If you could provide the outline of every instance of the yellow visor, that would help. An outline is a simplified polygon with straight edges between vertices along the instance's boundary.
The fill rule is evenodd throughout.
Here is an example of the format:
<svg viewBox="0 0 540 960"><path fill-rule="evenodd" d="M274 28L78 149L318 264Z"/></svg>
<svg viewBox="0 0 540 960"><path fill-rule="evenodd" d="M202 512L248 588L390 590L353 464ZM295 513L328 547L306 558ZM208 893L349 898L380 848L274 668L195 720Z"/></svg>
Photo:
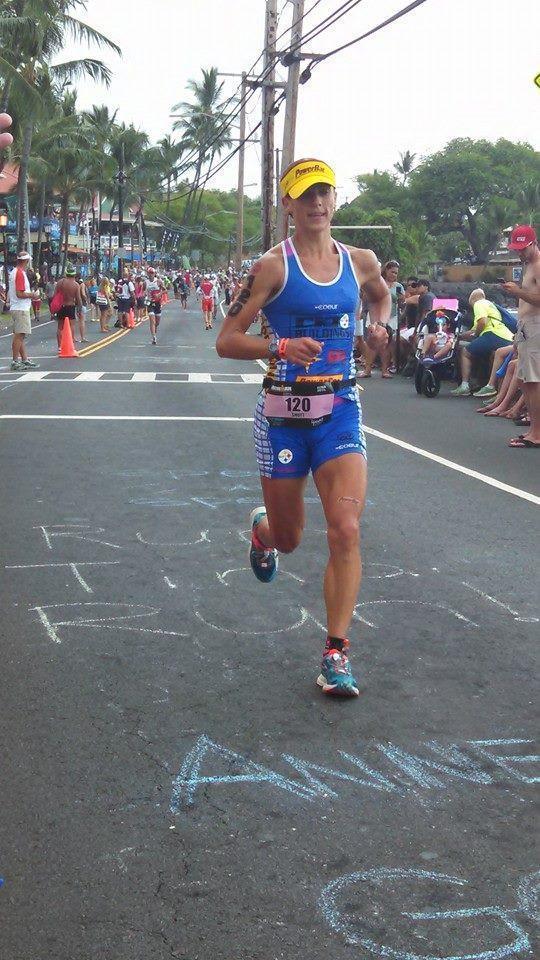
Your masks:
<svg viewBox="0 0 540 960"><path fill-rule="evenodd" d="M280 185L282 196L290 195L292 199L296 199L312 186L318 183L325 183L335 187L336 183L335 173L327 164L319 160L310 160L308 161L302 161L296 164L281 178Z"/></svg>

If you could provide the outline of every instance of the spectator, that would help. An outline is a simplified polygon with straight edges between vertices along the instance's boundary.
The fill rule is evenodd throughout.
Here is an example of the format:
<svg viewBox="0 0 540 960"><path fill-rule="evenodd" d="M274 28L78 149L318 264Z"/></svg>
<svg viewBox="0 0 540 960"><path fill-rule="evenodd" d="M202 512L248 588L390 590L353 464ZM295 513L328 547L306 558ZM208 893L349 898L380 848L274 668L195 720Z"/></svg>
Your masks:
<svg viewBox="0 0 540 960"><path fill-rule="evenodd" d="M81 310L78 316L78 322L80 341L84 343L88 341L85 335L86 330L85 327L86 315L88 307L89 299L86 285L80 275L76 275L76 278L79 285L81 300Z"/></svg>
<svg viewBox="0 0 540 960"><path fill-rule="evenodd" d="M80 286L76 278L76 270L73 264L67 263L65 272L65 276L58 281L55 292L61 294L63 301L63 305L56 316L58 321L57 336L58 348L60 350L63 327L66 320L70 323L72 336L74 340L75 328L75 319L76 315L80 318L82 310L82 304Z"/></svg>
<svg viewBox="0 0 540 960"><path fill-rule="evenodd" d="M135 304L135 288L130 276L129 269L124 269L122 279L118 282L117 289L118 318L114 327L128 327L129 312Z"/></svg>
<svg viewBox="0 0 540 960"><path fill-rule="evenodd" d="M17 255L16 265L9 275L9 297L11 317L13 323L12 356L11 370L20 370L39 366L28 358L24 339L31 334L31 302L40 294L31 291L27 272L31 256L25 251L21 251Z"/></svg>
<svg viewBox="0 0 540 960"><path fill-rule="evenodd" d="M396 341L398 329L398 318L404 303L404 296L405 290L402 284L398 281L399 267L399 262L395 260L390 260L381 268L381 275L385 281L389 289L391 296L391 314L387 325L387 329L390 346L390 356L392 365L389 369L390 374L396 372Z"/></svg>
<svg viewBox="0 0 540 960"><path fill-rule="evenodd" d="M417 332L420 329L428 313L433 309L434 295L431 291L430 283L427 279L421 278L417 280L418 304L418 309L416 327Z"/></svg>
<svg viewBox="0 0 540 960"><path fill-rule="evenodd" d="M52 299L54 295L56 287L56 281L49 277L45 285L45 295L48 303L50 316L51 322L54 318L50 307Z"/></svg>
<svg viewBox="0 0 540 960"><path fill-rule="evenodd" d="M518 377L523 390L530 422L527 432L512 439L509 445L513 448L540 448L540 251L535 230L531 225L518 225L512 232L509 248L518 252L523 268L523 275L521 287L514 283L508 282L504 284L505 291L518 298L518 331L516 337L518 357Z"/></svg>
<svg viewBox="0 0 540 960"><path fill-rule="evenodd" d="M106 277L102 278L96 297L96 304L100 313L100 332L104 333L109 331L108 321L112 314L112 309L110 299L109 283Z"/></svg>
<svg viewBox="0 0 540 960"><path fill-rule="evenodd" d="M508 346L513 340L513 334L504 324L498 308L491 302L486 299L483 289L477 288L470 293L469 304L473 310L473 326L470 331L461 334L461 339L471 341L469 345L461 347L460 353L461 385L450 392L455 396L470 396L470 388L469 381L473 359L489 356L493 352L499 348Z"/></svg>
<svg viewBox="0 0 540 960"><path fill-rule="evenodd" d="M98 283L95 275L90 275L86 281L86 285L90 306L90 322L97 322L99 311L97 305L97 301Z"/></svg>
<svg viewBox="0 0 540 960"><path fill-rule="evenodd" d="M455 342L454 325L446 316L443 311L438 311L437 314L439 328L436 333L428 334L424 337L422 347L422 353L424 357L436 360L440 360L447 356L452 351Z"/></svg>
<svg viewBox="0 0 540 960"><path fill-rule="evenodd" d="M515 353L515 347L513 343L497 349L494 354L491 372L489 380L487 384L473 394L474 397L487 398L491 398L497 396L497 382L506 371L507 364L502 372L500 367L505 363L506 359Z"/></svg>

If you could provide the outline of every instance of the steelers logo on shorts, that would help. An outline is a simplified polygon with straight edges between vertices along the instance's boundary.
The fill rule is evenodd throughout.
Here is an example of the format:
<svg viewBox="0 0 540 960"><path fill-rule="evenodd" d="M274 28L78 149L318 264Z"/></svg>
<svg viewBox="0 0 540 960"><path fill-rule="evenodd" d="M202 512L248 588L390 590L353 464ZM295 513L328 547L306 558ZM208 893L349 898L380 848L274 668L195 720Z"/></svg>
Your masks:
<svg viewBox="0 0 540 960"><path fill-rule="evenodd" d="M290 463L293 458L293 454L290 449L284 448L278 454L278 459L281 464L286 465Z"/></svg>

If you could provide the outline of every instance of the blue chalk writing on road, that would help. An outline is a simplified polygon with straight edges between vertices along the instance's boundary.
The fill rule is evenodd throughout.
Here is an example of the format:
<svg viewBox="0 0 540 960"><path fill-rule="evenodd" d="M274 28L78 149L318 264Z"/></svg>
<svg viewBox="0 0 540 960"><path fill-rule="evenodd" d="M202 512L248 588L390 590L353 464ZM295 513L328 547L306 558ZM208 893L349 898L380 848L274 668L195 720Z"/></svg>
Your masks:
<svg viewBox="0 0 540 960"><path fill-rule="evenodd" d="M523 878L520 882L517 892L517 898L519 910L527 916L531 920L536 923L540 923L540 913L538 899L540 884L540 870Z"/></svg>
<svg viewBox="0 0 540 960"><path fill-rule="evenodd" d="M478 764L455 747L442 747L433 741L426 744L436 754L450 762L445 764L430 758L417 757L392 744L384 745L378 745L378 749L397 766L414 782L425 789L446 787L445 782L428 771L433 770L446 776L479 784L489 784L493 782L492 777L481 769Z"/></svg>
<svg viewBox="0 0 540 960"><path fill-rule="evenodd" d="M405 796L418 796L418 790L448 790L451 783L460 781L462 785L486 786L495 783L493 775L479 767L478 762L464 753L456 744L444 745L432 741L423 746L435 754L435 758L408 753L395 745L375 744L371 747L379 752L391 766L390 774L386 775L366 763L363 758L343 751L338 752L341 759L363 773L363 778L345 770L333 769L286 754L281 754L280 760L296 771L304 781L295 780L267 767L260 766L207 737L203 734L186 756L173 783L171 810L177 814L183 806L194 804L199 785L229 786L249 783L279 788L301 800L338 799L337 784L345 783L382 793ZM523 782L521 774L508 763L502 768L498 757L490 756L494 766L504 770L508 778ZM217 760L219 773L215 769L201 777L202 761L209 765ZM222 772L223 760L227 760L226 771ZM498 745L507 745L510 741L497 741ZM324 781L329 779L334 782L330 787ZM513 743L525 744L530 741L520 740ZM234 774L229 773L231 765L236 768ZM530 759L517 756L512 759Z"/></svg>
<svg viewBox="0 0 540 960"><path fill-rule="evenodd" d="M525 756L518 754L501 756L486 749L486 747L501 747L517 745L525 745L532 742L530 740L516 739L497 739L495 740L481 740L469 741L469 744L482 756L525 784L535 784L540 782L540 777L531 777L515 768L513 764L538 763L540 760L540 756L535 754Z"/></svg>
<svg viewBox="0 0 540 960"><path fill-rule="evenodd" d="M424 881L438 884L463 887L469 882L461 878L421 870L396 868L377 868L364 872L355 872L336 879L325 887L319 899L319 908L326 922L334 932L343 936L348 945L361 947L376 956L398 960L503 960L507 957L516 956L523 951L530 949L530 938L509 911L497 906L441 911L424 911L418 912L400 911L400 915L408 920L436 923L435 934L439 924L452 920L483 918L499 920L506 933L510 931L515 937L509 942L492 944L486 949L481 948L480 952L452 954L417 954L401 948L397 949L365 937L354 929L354 925L361 923L357 916L350 917L337 905L340 895L351 897L353 887L365 884L366 897L379 887L381 897L386 904L396 881L415 881L419 884ZM475 932L475 946L484 935Z"/></svg>
<svg viewBox="0 0 540 960"><path fill-rule="evenodd" d="M240 755L214 742L203 734L198 740L193 748L186 756L178 774L174 781L170 809L174 815L182 805L189 806L193 804L196 792L199 786L206 784L256 783L265 782L310 801L315 798L316 792L282 776L276 772L246 759ZM219 776L200 776L201 765L206 756L212 753L224 762L229 770L235 772Z"/></svg>

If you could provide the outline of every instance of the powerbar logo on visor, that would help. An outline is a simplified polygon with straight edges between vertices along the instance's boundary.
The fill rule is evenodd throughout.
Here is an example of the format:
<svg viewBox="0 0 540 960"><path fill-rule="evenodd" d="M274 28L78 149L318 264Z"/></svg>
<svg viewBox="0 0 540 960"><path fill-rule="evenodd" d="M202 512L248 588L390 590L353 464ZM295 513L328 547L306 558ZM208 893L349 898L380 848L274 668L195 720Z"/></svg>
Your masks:
<svg viewBox="0 0 540 960"><path fill-rule="evenodd" d="M297 168L295 172L295 178L309 174L321 172L322 173L326 173L326 167L322 166L319 164L315 164L308 167Z"/></svg>

